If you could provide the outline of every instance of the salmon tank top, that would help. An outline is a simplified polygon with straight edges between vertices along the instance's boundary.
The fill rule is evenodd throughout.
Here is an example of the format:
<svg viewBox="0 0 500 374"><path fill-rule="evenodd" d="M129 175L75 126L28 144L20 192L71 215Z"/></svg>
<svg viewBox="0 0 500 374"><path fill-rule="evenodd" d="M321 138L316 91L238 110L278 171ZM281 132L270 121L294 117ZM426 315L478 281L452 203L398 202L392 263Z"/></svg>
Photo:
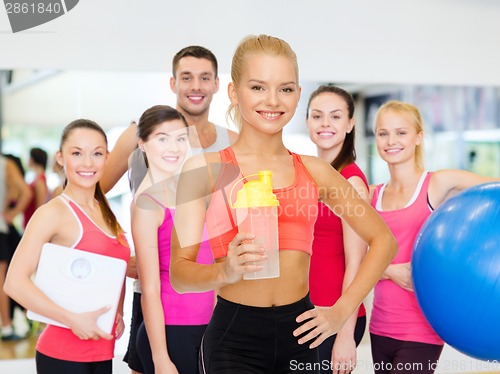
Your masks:
<svg viewBox="0 0 500 374"><path fill-rule="evenodd" d="M299 155L289 152L293 159L295 175L294 182L289 186L272 190L279 201L278 214L279 250L292 250L303 251L311 255L314 227L318 212L318 189L313 179L303 164ZM243 184L245 179L241 172L233 172L238 165L233 149L229 148L219 151L222 165L219 175L215 183L213 192L206 216L206 222L211 248L215 259L227 256L228 246L238 232L236 220L236 211L232 207L236 198L236 194L231 194L234 184Z"/></svg>

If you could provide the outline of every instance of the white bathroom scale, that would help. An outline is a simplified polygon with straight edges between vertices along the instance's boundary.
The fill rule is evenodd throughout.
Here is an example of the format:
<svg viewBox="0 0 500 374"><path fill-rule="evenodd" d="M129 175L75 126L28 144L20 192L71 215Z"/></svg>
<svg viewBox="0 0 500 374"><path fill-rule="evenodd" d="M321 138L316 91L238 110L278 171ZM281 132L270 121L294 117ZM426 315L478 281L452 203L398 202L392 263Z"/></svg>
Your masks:
<svg viewBox="0 0 500 374"><path fill-rule="evenodd" d="M43 291L50 299L63 308L73 312L80 313L93 311L108 305L112 307L97 319L97 325L104 331L109 334L112 330L125 276L127 265L126 261L85 251L49 243L45 243L42 248L40 259L34 280L35 285ZM27 317L32 320L62 327L68 327L49 318L28 310Z"/></svg>

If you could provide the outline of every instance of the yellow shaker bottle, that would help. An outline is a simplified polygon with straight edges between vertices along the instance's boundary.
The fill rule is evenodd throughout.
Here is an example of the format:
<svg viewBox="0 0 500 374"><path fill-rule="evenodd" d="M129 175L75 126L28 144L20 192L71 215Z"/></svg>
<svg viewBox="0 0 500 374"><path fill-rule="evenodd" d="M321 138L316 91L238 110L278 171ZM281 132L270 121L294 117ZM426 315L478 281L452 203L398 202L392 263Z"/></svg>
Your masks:
<svg viewBox="0 0 500 374"><path fill-rule="evenodd" d="M238 192L236 200L233 206L236 210L237 223L239 232L249 232L255 234L255 239L251 242L261 245L265 250L268 257L265 262L260 262L263 268L259 271L251 273L246 273L243 278L248 280L253 279L275 278L279 276L279 259L278 228L277 209L279 202L272 190L272 172L269 170L263 170L258 172L259 179L246 182Z"/></svg>

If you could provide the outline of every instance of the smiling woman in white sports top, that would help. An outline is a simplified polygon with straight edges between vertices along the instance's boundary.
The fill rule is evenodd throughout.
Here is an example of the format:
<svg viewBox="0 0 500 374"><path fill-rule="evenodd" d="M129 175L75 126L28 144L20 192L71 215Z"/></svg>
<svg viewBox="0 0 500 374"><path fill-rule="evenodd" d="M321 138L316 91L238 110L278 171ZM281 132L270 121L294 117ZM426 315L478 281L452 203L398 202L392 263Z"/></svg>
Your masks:
<svg viewBox="0 0 500 374"><path fill-rule="evenodd" d="M371 203L390 227L398 243L398 253L375 287L373 309L370 320L370 330L373 360L376 374L389 373L391 365L408 363L412 367L420 367L419 373L433 373L443 347L443 342L427 322L420 309L413 291L410 261L414 242L421 227L428 216L448 198L467 188L483 183L494 181L499 179L483 177L463 170L442 170L428 173L423 167L423 144L424 132L422 118L418 108L408 103L396 101L390 101L381 106L376 115L374 123L377 150L380 156L387 164L390 174L389 182L374 187L371 192Z"/></svg>

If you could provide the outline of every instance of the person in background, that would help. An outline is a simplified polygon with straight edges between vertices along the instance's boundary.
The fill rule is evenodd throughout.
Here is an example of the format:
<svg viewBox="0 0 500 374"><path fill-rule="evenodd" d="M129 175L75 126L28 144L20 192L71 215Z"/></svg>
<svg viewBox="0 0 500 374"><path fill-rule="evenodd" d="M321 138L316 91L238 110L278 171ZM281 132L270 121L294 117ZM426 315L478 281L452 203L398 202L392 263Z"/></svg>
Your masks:
<svg viewBox="0 0 500 374"><path fill-rule="evenodd" d="M5 157L13 161L17 167L23 178L25 178L26 174L26 172L20 157L17 156L12 154L4 154L4 158Z"/></svg>
<svg viewBox="0 0 500 374"><path fill-rule="evenodd" d="M19 214L23 212L32 197L32 193L29 187L25 182L21 170L14 159L0 155L0 285L4 284L9 265L13 254L13 239L16 233L19 235L16 229L13 225L13 221ZM0 332L2 341L12 341L24 338L15 333L12 323L11 301L8 296L4 291L2 286L0 289L0 313L1 327Z"/></svg>
<svg viewBox="0 0 500 374"><path fill-rule="evenodd" d="M45 172L48 159L47 152L40 148L36 147L30 149L30 156L28 164L28 167L34 171L34 176L33 180L30 184L33 193L33 197L24 212L24 229L35 210L48 201L49 195Z"/></svg>
<svg viewBox="0 0 500 374"><path fill-rule="evenodd" d="M107 194L127 171L129 158L137 147L137 124L133 120L126 129L121 133L109 155L103 175L100 182L103 192ZM141 299L140 286L138 280L138 274L135 254L132 252L127 268L126 275L128 277L134 279L133 288L133 303L128 345L123 359L131 369L133 374L140 374L144 372L142 364L138 356L136 348L136 339L138 328L143 320L142 309L140 305L140 297ZM134 193L136 186L131 186L132 193Z"/></svg>
<svg viewBox="0 0 500 374"><path fill-rule="evenodd" d="M202 337L214 307L214 292L206 292L180 295L172 289L169 275L171 234L175 212L175 202L178 174L190 151L188 125L182 114L169 106L157 105L146 110L141 117L138 126L139 146L142 162L132 166L130 175L141 164L147 167L147 175L140 184L131 207L132 217L132 229L142 291L141 303L143 311L144 320L139 329L137 339L137 348L145 373L167 373L198 374L197 360ZM205 242L198 258L199 262L208 264L213 262L209 244Z"/></svg>
<svg viewBox="0 0 500 374"><path fill-rule="evenodd" d="M311 93L307 107L306 122L310 138L316 145L319 157L327 162L345 178L367 202L369 197L369 187L366 177L356 163L355 139L354 100L351 94L339 87L323 85ZM323 203L318 203L318 217L315 224L309 277L311 302L316 306L328 307L334 305L354 278L367 251L366 243L344 222ZM329 364L322 366L322 374L338 373L343 374L354 370L356 363L356 347L363 337L366 325L366 313L363 303L349 318L339 332L325 340L319 347L320 362Z"/></svg>
<svg viewBox="0 0 500 374"><path fill-rule="evenodd" d="M170 79L170 86L177 98L176 109L184 115L188 124L191 128L190 133L190 143L194 153L205 152L215 152L226 147L235 141L239 134L226 128L215 124L209 121L209 111L213 96L219 89L218 65L216 57L210 50L200 46L193 45L181 49L174 57L172 61L172 71L173 75Z"/></svg>
<svg viewBox="0 0 500 374"><path fill-rule="evenodd" d="M123 300L125 289L123 288L115 320L115 325L111 334L102 331L97 325L97 318L108 310L110 306L104 306L98 310L82 313L71 312L62 308L46 296L31 280L37 268L42 248L45 243L52 243L119 259L128 262L130 251L122 230L115 217L100 187L99 182L105 167L108 153L106 136L102 128L93 121L81 119L72 122L65 127L61 137L60 149L57 153L57 161L64 167L67 183L62 194L37 209L28 224L10 265L4 287L4 291L26 308L69 327L65 328L48 324L37 341L36 354L37 373L111 373L115 341L124 332L123 313Z"/></svg>
<svg viewBox="0 0 500 374"><path fill-rule="evenodd" d="M172 76L170 80L170 88L176 95L176 108L185 118L190 128L190 144L194 152L198 151L209 152L220 150L236 140L238 133L209 121L210 106L214 95L219 91L218 62L214 54L207 48L196 45L190 45L178 51L172 60ZM106 169L103 179L103 190L109 191L125 173L128 167L127 159L137 147L137 123L133 120L118 139L116 144L111 153L108 163L114 166Z"/></svg>
<svg viewBox="0 0 500 374"><path fill-rule="evenodd" d="M391 176L388 182L374 186L371 190L371 203L391 229L398 243L398 253L375 287L373 305L369 328L374 367L377 374L392 373L390 368L403 367L408 368L405 373L433 373L443 348L443 342L426 320L419 306L413 291L411 272L411 258L415 240L423 224L430 214L447 199L465 189L480 184L500 180L496 178L483 177L463 170L442 170L430 172L425 169L423 158L424 129L421 113L414 105L399 101L388 101L378 109L373 124L378 154L387 164Z"/></svg>
<svg viewBox="0 0 500 374"><path fill-rule="evenodd" d="M13 222L8 225L9 227L7 242L8 242L9 254L9 263L21 239L22 227L22 222ZM20 158L12 154L5 154L4 156L14 162L22 176L25 180L26 173L22 162ZM15 309L18 308L24 313L25 312L24 308L15 301L9 298L10 308L10 316L11 320L14 320ZM30 327L28 334L30 334L34 331L32 330L33 324L31 320L26 319L27 323ZM12 207L16 205L16 201L14 200L7 203ZM22 337L18 334L14 334L20 337ZM21 215L20 218L24 218ZM0 292L4 292L1 289Z"/></svg>
<svg viewBox="0 0 500 374"><path fill-rule="evenodd" d="M58 163L56 159L55 159L52 167L52 171L55 173L58 178L59 182L57 186L50 192L50 198L52 198L56 197L61 194L64 189L65 183L65 177L63 167Z"/></svg>
<svg viewBox="0 0 500 374"><path fill-rule="evenodd" d="M176 109L184 116L189 126L189 139L192 153L215 152L228 146L237 139L238 133L209 121L210 106L214 95L219 91L218 63L214 54L207 48L196 45L191 45L179 50L172 60L172 76L170 80L170 88L176 95ZM137 147L137 124L134 120L120 136L110 155L107 168L103 177L103 190L108 191L126 171L128 166L127 161ZM140 303L141 295L140 283L137 279L138 275L133 255L126 275L135 279L132 317L128 349L123 359L135 373L144 373L143 368L136 351L136 340L137 331L143 319ZM133 192L139 186L134 186L132 180L130 188ZM132 178L137 181L143 178Z"/></svg>
<svg viewBox="0 0 500 374"><path fill-rule="evenodd" d="M170 274L173 287L179 293L217 290L217 304L203 338L200 357L200 371L204 373L297 372L318 373L318 353L316 349L327 337L337 332L354 312L387 267L396 251L396 244L390 231L370 205L358 195L350 184L327 163L316 157L299 156L286 150L282 138L283 129L295 113L300 97L297 57L287 42L275 37L260 35L246 37L238 46L233 57L231 74L232 80L228 88L231 104L229 112L241 129L235 144L221 151L191 157L185 164L179 180L172 244ZM327 308L314 307L309 298L309 265L318 200L322 200L332 209L336 208L355 231L371 246L351 284L334 306ZM278 223L280 277L245 281L242 275L260 270L260 264L266 257L264 249L247 241L254 239L253 233L238 233L232 190L234 182L262 170L272 171L273 191L279 201ZM215 263L206 265L197 262L205 221ZM352 212L352 207L357 207L358 215Z"/></svg>

